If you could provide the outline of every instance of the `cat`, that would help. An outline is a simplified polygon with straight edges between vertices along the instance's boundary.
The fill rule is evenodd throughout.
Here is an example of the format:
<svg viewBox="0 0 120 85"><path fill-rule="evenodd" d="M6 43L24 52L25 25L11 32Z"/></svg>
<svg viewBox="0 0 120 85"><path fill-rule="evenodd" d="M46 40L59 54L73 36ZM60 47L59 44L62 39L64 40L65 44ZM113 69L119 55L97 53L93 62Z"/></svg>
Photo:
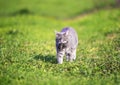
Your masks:
<svg viewBox="0 0 120 85"><path fill-rule="evenodd" d="M56 32L56 45L57 59L58 64L62 64L63 62L63 58L65 54L66 56L66 60L71 62L76 59L76 51L78 44L78 36L76 32L73 28L69 27L65 27L67 28L63 28L61 32Z"/></svg>

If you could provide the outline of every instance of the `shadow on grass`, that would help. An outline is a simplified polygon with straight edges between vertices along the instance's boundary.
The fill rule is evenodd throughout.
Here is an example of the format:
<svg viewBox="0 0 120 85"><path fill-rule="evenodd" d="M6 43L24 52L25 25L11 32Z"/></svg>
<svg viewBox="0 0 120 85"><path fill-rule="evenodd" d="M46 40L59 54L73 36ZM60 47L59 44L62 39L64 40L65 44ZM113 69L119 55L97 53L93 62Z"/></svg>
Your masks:
<svg viewBox="0 0 120 85"><path fill-rule="evenodd" d="M24 8L24 9L19 10L11 14L11 15L15 16L16 15L24 15L27 14L25 15L29 14L33 14L33 12L32 12L28 9Z"/></svg>
<svg viewBox="0 0 120 85"><path fill-rule="evenodd" d="M48 62L53 64L57 64L55 56L51 55L45 55L39 54L35 56L34 57L35 60L40 60L44 62Z"/></svg>
<svg viewBox="0 0 120 85"><path fill-rule="evenodd" d="M24 8L19 10L12 12L14 13L6 13L8 14L4 13L0 13L0 16L6 16L6 17L10 16L23 15L33 15L35 13L30 10L26 8Z"/></svg>

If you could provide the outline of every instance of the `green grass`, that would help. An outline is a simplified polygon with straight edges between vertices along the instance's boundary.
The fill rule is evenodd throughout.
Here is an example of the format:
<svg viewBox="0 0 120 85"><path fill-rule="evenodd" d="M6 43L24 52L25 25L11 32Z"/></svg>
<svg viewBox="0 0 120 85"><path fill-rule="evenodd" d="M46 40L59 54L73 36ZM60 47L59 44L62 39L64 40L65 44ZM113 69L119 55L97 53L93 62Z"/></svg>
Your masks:
<svg viewBox="0 0 120 85"><path fill-rule="evenodd" d="M31 7L30 10L35 11L34 14L18 14L14 16L5 16L1 15L0 18L0 85L119 85L120 83L120 22L120 17L119 19L120 13L119 8L106 10L104 9L99 10L99 11L72 19L64 20L58 20L51 17L56 16L65 18L64 13L60 10L61 16L56 13L52 14L52 10L58 9L51 6L47 13L46 12L47 17L39 15L39 5L34 5L37 4L37 0L35 0L32 6L26 5L26 3L32 3L31 1L27 2L21 0L21 3L24 2L24 4L17 5L15 1L13 2L6 6L2 5L2 9L7 9L5 10L0 10L0 13L6 14L13 13L16 11L19 11L19 7L25 7L23 6ZM62 65L57 64L56 60L55 41L55 35L54 30L60 31L62 28L67 26L71 26L77 31L79 39L79 45L77 51L77 59L73 62L66 62L65 59ZM58 3L57 1L51 0L51 3L45 4L49 6L45 6L44 2L50 2L47 0L41 2L45 7L42 8L48 7L54 2ZM76 15L74 9L71 13L67 11L65 12L69 14L68 18L72 16L72 12L75 17ZM65 7L66 2L61 2ZM71 3L76 4L73 0ZM84 10L84 6L80 8ZM2 3L6 3L5 2L1 0ZM87 3L84 0L83 3ZM48 13L50 10L50 14ZM35 8L32 7L35 6ZM93 6L87 6L92 7Z"/></svg>
<svg viewBox="0 0 120 85"><path fill-rule="evenodd" d="M94 0L83 0L85 1L79 0L70 0L72 1L66 0L38 0L16 0L18 1L14 0L0 0L0 15L4 16L4 15L8 16L12 15L27 14L39 15L51 17L55 18L62 19L73 17L77 15L81 15L80 14L85 12L89 12L89 10L92 10L97 8L97 9L106 7L115 6L115 0L100 0L102 1Z"/></svg>

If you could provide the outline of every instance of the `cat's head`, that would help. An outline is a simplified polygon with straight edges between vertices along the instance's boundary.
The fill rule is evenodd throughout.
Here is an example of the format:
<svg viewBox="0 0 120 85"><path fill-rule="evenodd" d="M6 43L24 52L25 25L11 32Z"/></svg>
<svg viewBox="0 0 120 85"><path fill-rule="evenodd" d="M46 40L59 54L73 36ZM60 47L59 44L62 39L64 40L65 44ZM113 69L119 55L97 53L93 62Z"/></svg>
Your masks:
<svg viewBox="0 0 120 85"><path fill-rule="evenodd" d="M67 43L67 39L68 31L66 32L55 32L56 34L56 41L57 43L62 44Z"/></svg>
<svg viewBox="0 0 120 85"><path fill-rule="evenodd" d="M67 37L68 39L67 35L68 37L68 32L55 32L56 34L56 43L58 47L61 47L58 49L62 49L66 47L68 42L68 41Z"/></svg>

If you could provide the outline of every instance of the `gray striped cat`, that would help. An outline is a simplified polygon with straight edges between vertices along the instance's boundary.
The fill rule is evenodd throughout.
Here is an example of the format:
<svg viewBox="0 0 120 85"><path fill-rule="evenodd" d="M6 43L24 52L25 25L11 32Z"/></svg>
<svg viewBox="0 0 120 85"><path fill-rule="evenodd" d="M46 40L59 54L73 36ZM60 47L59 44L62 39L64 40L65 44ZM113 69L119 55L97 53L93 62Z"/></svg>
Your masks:
<svg viewBox="0 0 120 85"><path fill-rule="evenodd" d="M60 32L56 32L56 45L57 59L58 64L62 64L63 62L63 58L65 54L66 56L66 60L68 61L72 61L76 59L76 51L78 43L78 37L76 32L73 28L69 27L67 27L61 30L63 31Z"/></svg>

